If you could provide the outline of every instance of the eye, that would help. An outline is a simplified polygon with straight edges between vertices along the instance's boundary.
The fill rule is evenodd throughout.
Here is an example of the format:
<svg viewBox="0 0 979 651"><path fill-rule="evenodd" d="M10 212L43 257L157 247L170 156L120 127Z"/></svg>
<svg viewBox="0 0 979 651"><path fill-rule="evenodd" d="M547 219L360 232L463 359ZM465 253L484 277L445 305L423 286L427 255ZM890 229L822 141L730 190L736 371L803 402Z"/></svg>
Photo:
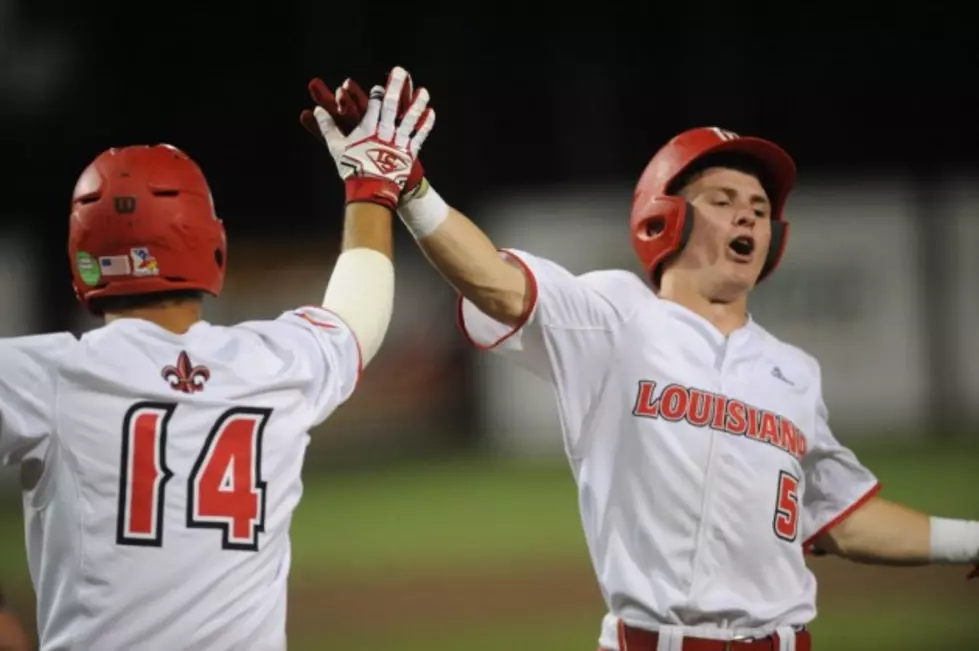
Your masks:
<svg viewBox="0 0 979 651"><path fill-rule="evenodd" d="M768 212L767 210L763 209L756 209L754 212L755 216L762 219L767 218L769 217Z"/></svg>

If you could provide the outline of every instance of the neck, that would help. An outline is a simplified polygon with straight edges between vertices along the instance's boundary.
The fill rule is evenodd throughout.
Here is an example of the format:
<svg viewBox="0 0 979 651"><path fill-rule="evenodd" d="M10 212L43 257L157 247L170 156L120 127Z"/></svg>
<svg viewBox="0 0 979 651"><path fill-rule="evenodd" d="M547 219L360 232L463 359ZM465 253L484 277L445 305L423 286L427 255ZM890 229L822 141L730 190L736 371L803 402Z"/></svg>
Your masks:
<svg viewBox="0 0 979 651"><path fill-rule="evenodd" d="M105 323L124 318L140 319L154 323L164 329L177 334L184 334L196 323L202 319L202 304L198 301L181 301L143 307L120 310L105 313Z"/></svg>
<svg viewBox="0 0 979 651"><path fill-rule="evenodd" d="M748 292L742 291L729 297L725 296L716 297L704 292L690 283L684 283L677 278L665 273L657 296L665 300L669 300L683 306L706 319L726 336L745 325L748 320L747 302Z"/></svg>

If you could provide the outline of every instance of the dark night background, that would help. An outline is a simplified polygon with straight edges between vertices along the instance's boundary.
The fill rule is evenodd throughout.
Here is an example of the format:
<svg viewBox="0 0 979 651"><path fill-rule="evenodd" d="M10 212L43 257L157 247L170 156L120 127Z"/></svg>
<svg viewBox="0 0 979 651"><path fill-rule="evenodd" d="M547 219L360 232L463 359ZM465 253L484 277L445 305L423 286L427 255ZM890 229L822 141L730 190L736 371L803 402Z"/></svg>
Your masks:
<svg viewBox="0 0 979 651"><path fill-rule="evenodd" d="M681 129L709 124L776 139L796 157L802 179L813 172L894 168L926 176L946 166L976 166L977 40L969 22L945 13L939 21L920 13L896 19L891 11L856 13L733 4L633 5L610 3L599 14L595 5L453 5L450 15L425 6L277 2L239 8L205 3L80 3L60 7L8 1L1 54L7 68L28 68L5 75L2 142L14 170L6 173L3 217L42 234L53 259L48 269L52 305L72 301L62 254L68 202L75 178L87 162L108 146L163 141L185 148L205 169L231 239L286 230L333 235L339 227L341 189L326 155L298 125L297 115L308 103L305 82L318 75L333 87L350 75L366 86L382 82L391 65L403 65L431 91L439 119L422 157L440 191L464 208L473 198L521 187L635 178L656 148ZM17 86L36 67L38 80ZM46 326L60 327L56 308Z"/></svg>

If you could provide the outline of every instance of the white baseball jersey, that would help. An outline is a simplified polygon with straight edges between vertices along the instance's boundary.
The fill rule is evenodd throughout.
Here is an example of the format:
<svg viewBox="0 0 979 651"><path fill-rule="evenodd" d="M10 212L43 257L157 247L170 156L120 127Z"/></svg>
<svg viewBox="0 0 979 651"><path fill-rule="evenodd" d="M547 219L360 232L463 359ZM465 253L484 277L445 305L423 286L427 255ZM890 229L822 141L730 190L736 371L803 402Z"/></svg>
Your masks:
<svg viewBox="0 0 979 651"><path fill-rule="evenodd" d="M476 346L496 350L554 386L565 446L579 490L580 514L590 554L608 609L599 643L615 650L618 619L638 628L687 627L688 636L727 639L735 635L769 635L776 627L806 624L815 617L816 581L804 562L804 545L878 490L877 480L831 434L821 393L819 364L806 353L775 338L752 320L726 337L704 318L678 304L658 298L637 276L625 271L601 271L575 276L551 261L513 250L509 254L527 269L534 303L527 322L515 330L492 320L465 299L460 303L460 325Z"/></svg>
<svg viewBox="0 0 979 651"><path fill-rule="evenodd" d="M77 339L66 333L1 340L0 350L0 462L20 464L28 484L24 499L29 564L38 599L38 623L42 651L205 650L284 650L291 517L302 493L301 468L311 428L324 420L353 393L360 372L359 348L351 331L335 316L320 308L302 308L274 319L221 328L201 321L179 336L141 319L118 319Z"/></svg>

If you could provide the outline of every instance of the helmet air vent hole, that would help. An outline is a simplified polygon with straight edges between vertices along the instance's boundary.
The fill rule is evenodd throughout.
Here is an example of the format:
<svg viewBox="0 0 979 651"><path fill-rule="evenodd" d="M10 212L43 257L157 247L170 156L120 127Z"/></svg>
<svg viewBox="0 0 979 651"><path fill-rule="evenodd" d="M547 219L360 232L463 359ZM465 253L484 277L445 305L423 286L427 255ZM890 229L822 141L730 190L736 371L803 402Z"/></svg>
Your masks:
<svg viewBox="0 0 979 651"><path fill-rule="evenodd" d="M660 216L647 221L645 227L645 236L650 239L654 238L663 232L666 226L666 220Z"/></svg>

